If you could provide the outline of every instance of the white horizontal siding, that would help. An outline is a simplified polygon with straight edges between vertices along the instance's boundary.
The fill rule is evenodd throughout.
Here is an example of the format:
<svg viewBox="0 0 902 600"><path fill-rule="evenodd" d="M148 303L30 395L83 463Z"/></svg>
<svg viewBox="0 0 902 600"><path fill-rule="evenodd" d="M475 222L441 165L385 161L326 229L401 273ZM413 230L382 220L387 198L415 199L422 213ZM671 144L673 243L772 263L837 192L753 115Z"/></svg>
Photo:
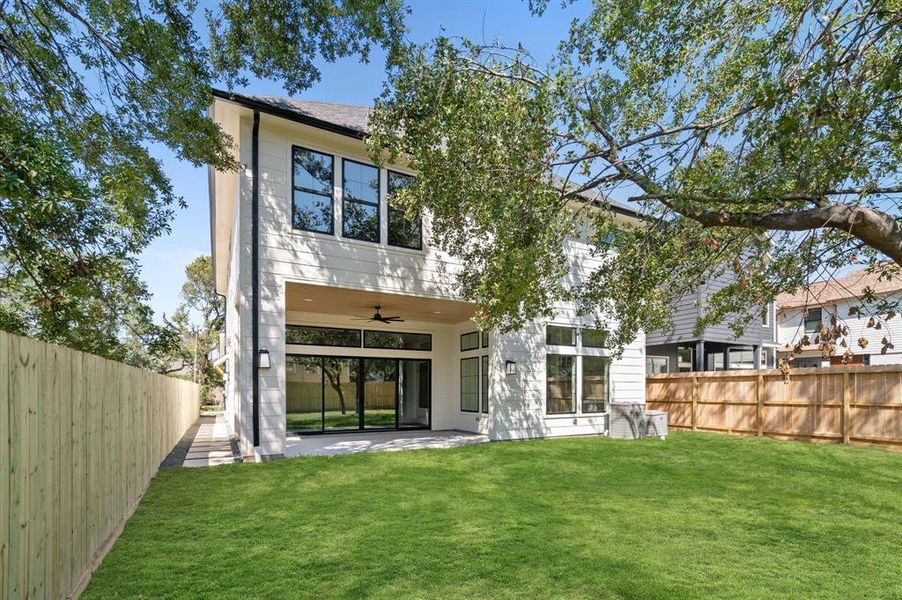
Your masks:
<svg viewBox="0 0 902 600"><path fill-rule="evenodd" d="M340 239L341 155L368 163L361 143L337 138L297 125L274 126L275 120L263 118L260 131L259 312L257 322L261 345L270 351L271 368L260 373L260 455L277 455L283 452L285 437L285 327L288 322L342 325L342 316L285 312L285 284L289 281L453 299L459 299L455 277L460 264L430 246L421 252ZM433 335L432 368L432 428L485 432L497 439L605 432L604 415L550 416L545 415L545 368L544 323L531 323L521 331L491 337L490 348L462 354L459 348L460 334L476 329L470 322L457 325L409 323L411 330L427 330ZM240 309L233 311L228 321L235 326L236 380L242 453L251 454L251 410L254 369L250 316L251 202L251 175L246 169L240 178L240 191L238 235L240 250L232 254L239 285L233 285ZM338 236L295 231L290 226L291 204L290 157L292 143L336 156L335 230ZM490 356L490 414L460 411L460 357L481 355ZM611 367L612 399L644 402L644 338L638 338ZM565 281L577 285L604 263L584 243L570 242L567 246L571 270ZM595 326L596 315L581 316L573 303L558 303L554 322ZM241 161L250 165L250 122L241 122ZM519 367L515 376L504 375L504 361L515 360ZM387 228L382 210L382 240ZM352 352L362 355L372 351L359 349ZM382 174L383 199L386 179ZM601 324L614 326L601 317Z"/></svg>
<svg viewBox="0 0 902 600"><path fill-rule="evenodd" d="M859 303L852 301L841 301L821 306L823 319L828 322L832 314L849 329L848 341L853 352L859 355L870 355L870 364L896 364L902 360L902 316L898 315L891 319L882 318L881 329L866 327L871 316L849 317L849 307ZM778 339L781 346L793 346L805 335L801 308L781 309L778 319ZM888 351L887 355L881 355L882 343L884 336L897 347ZM862 349L857 341L861 338L867 340L867 347ZM887 298L891 301L897 301L902 297L901 293ZM837 355L842 354L845 350L838 346ZM812 344L814 341L814 335L809 335Z"/></svg>

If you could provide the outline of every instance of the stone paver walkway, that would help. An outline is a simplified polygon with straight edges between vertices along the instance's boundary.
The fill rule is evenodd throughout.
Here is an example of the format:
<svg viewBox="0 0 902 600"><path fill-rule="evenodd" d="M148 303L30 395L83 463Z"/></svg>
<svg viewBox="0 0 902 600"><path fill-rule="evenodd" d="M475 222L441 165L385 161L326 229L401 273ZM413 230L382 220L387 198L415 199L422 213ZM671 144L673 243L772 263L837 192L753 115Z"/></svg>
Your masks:
<svg viewBox="0 0 902 600"><path fill-rule="evenodd" d="M199 426L189 449L181 466L186 467L203 467L240 462L239 458L233 450L228 428L225 421L221 415L200 417Z"/></svg>

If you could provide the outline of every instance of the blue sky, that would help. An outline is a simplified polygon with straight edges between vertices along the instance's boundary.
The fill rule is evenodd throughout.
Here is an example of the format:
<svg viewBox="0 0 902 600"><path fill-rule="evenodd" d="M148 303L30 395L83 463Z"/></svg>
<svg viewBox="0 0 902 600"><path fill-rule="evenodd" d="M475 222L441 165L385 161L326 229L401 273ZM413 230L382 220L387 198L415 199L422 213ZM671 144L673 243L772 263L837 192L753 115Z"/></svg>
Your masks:
<svg viewBox="0 0 902 600"><path fill-rule="evenodd" d="M558 42L565 37L572 18L586 11L585 2L562 8L559 1L552 0L544 16L539 19L530 15L526 1L512 0L472 1L462 0L407 1L412 11L407 20L409 39L415 42L425 42L439 35L462 36L481 41L499 40L511 46L521 42L539 61L550 58ZM208 193L206 168L197 168L177 160L164 148L154 148L156 155L160 157L177 193L186 200L189 208L178 210L172 225L171 234L155 241L141 256L143 276L153 296L152 305L158 321L164 313L170 316L179 302L178 294L184 278L184 267L198 256L209 253ZM299 97L308 99L368 105L381 92L384 79L384 55L375 51L369 64L361 64L355 59L321 64L322 80ZM253 80L243 91L260 94L285 95L279 81Z"/></svg>

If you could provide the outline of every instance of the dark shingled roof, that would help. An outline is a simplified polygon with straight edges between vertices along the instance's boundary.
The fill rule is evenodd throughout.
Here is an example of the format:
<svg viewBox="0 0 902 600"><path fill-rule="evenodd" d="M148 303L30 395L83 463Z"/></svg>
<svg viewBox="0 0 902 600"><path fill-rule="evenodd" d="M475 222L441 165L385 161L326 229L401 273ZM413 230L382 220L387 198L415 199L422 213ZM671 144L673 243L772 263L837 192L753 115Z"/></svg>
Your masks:
<svg viewBox="0 0 902 600"><path fill-rule="evenodd" d="M367 133L369 116L372 111L371 107L315 101L302 100L269 96L260 96L255 95L247 97L256 101L273 107L307 116L314 119L323 121L358 131L363 134Z"/></svg>
<svg viewBox="0 0 902 600"><path fill-rule="evenodd" d="M373 108L363 106L314 101L268 96L241 94L213 89L213 96L232 101L271 114L293 119L314 126L352 137L361 138L368 132L368 120Z"/></svg>
<svg viewBox="0 0 902 600"><path fill-rule="evenodd" d="M271 96L252 95L229 92L213 89L214 96L236 102L240 104L284 117L294 116L303 122L349 136L361 138L368 133L368 121L373 107L337 103L303 100ZM579 194L583 198L601 205L608 204L614 211L634 215L638 212L635 207L626 202L609 198L596 191L589 191ZM553 186L564 187L564 181L560 176L553 175ZM567 187L572 188L579 184L571 182Z"/></svg>

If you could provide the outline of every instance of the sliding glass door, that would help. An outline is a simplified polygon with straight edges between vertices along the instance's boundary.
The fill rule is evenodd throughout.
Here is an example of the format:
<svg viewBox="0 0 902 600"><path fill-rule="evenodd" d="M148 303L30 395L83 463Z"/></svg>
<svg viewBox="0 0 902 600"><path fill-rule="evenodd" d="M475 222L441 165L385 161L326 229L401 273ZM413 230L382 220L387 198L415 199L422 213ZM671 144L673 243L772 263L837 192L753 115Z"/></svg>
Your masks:
<svg viewBox="0 0 902 600"><path fill-rule="evenodd" d="M360 414L358 398L359 366L357 359L322 357L324 383L323 398L323 430L339 430L356 428L359 423Z"/></svg>
<svg viewBox="0 0 902 600"><path fill-rule="evenodd" d="M286 379L286 425L288 431L307 432L340 431L374 429L428 428L430 424L431 393L431 364L429 360L413 359L331 357L309 355L288 355Z"/></svg>
<svg viewBox="0 0 902 600"><path fill-rule="evenodd" d="M398 360L386 359L371 359L367 358L362 360L364 368L363 423L362 428L396 428L397 423L396 419L398 372Z"/></svg>
<svg viewBox="0 0 902 600"><path fill-rule="evenodd" d="M427 360L400 360L398 408L398 424L400 428L425 428L429 426L429 411L431 403L431 363Z"/></svg>

